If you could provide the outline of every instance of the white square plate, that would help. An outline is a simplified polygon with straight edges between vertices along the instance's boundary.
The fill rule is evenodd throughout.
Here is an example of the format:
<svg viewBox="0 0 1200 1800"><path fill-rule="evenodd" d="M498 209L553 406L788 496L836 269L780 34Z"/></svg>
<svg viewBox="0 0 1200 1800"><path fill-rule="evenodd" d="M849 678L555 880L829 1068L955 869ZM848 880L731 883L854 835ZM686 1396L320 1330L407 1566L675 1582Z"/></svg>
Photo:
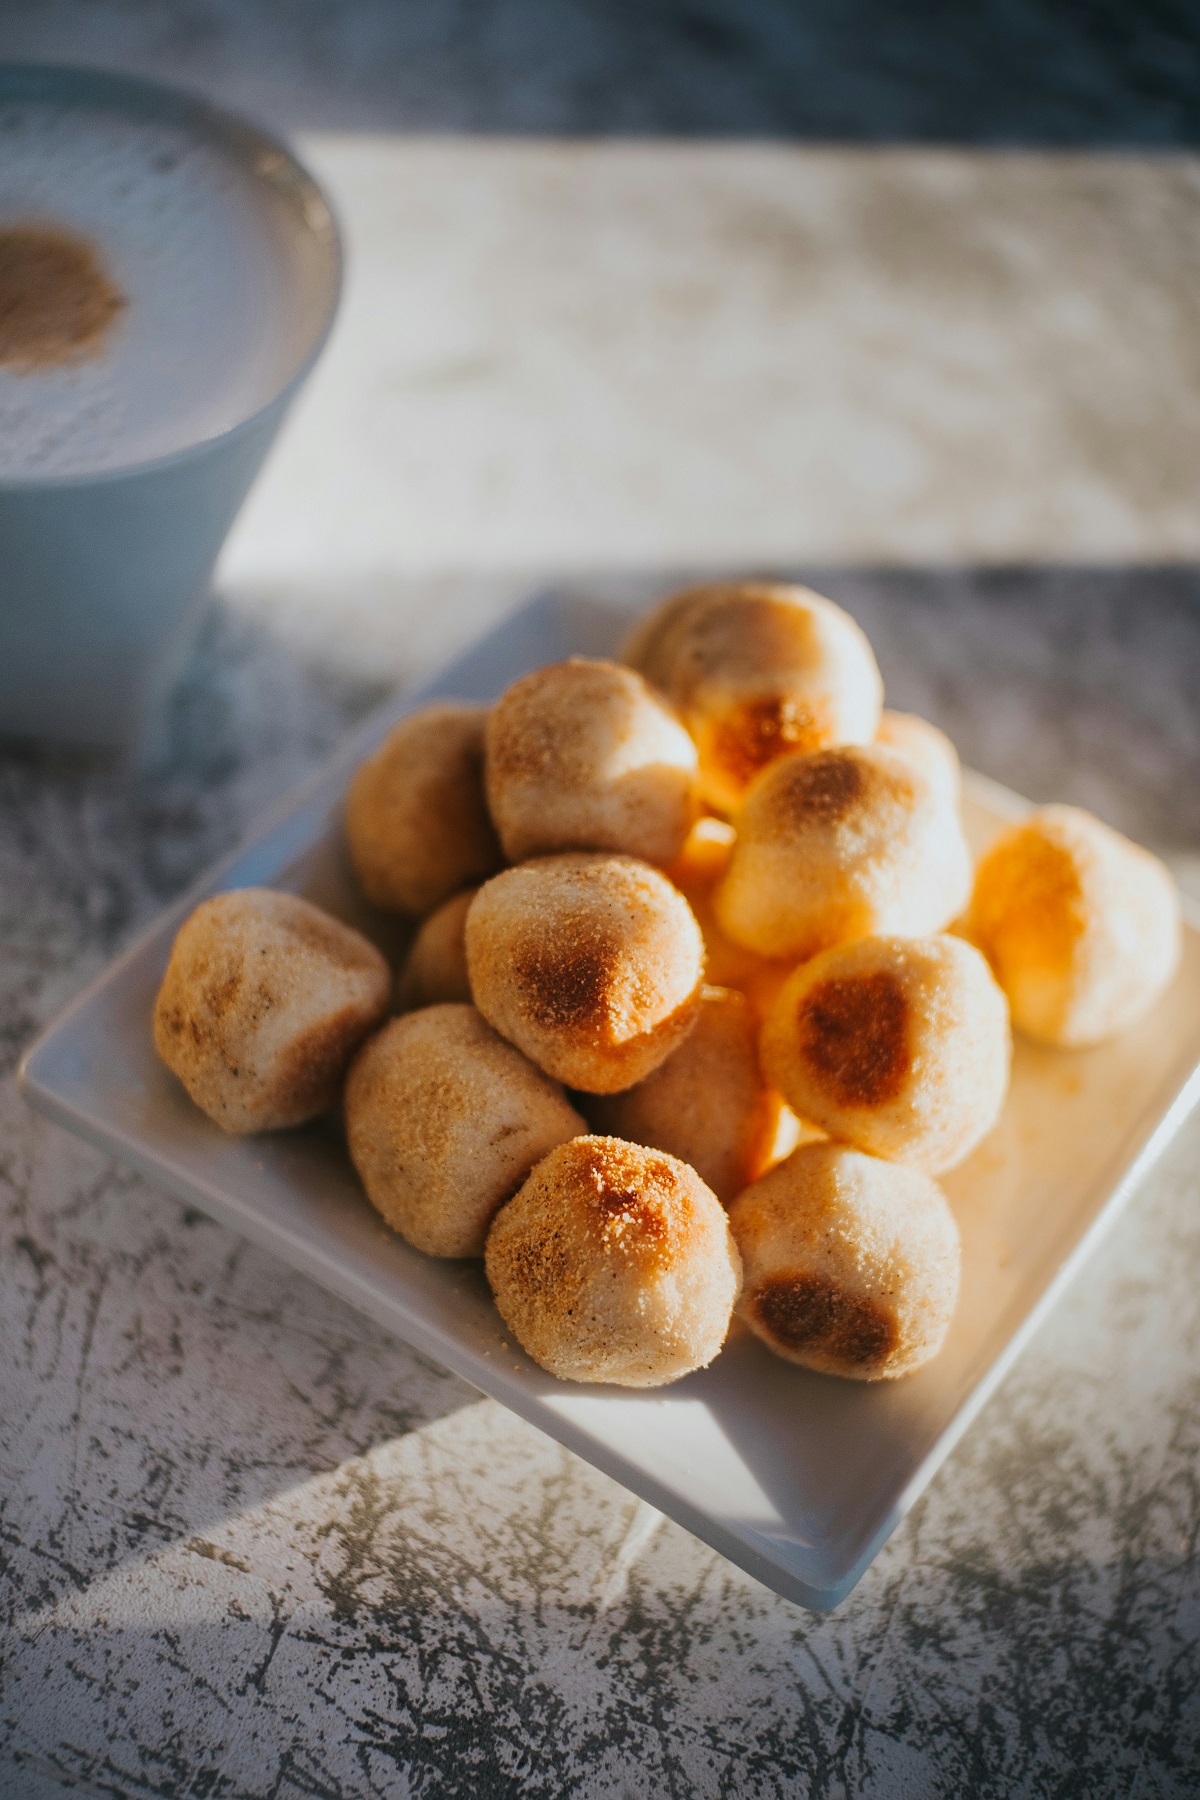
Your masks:
<svg viewBox="0 0 1200 1800"><path fill-rule="evenodd" d="M1010 1100L998 1129L944 1184L964 1232L964 1286L947 1347L927 1369L897 1384L859 1385L806 1372L778 1360L739 1329L713 1366L662 1391L636 1392L555 1382L507 1342L478 1265L429 1260L388 1231L366 1202L335 1134L319 1127L255 1139L228 1139L195 1108L154 1056L149 1026L152 1003L178 923L202 897L228 888L265 883L299 892L379 934L355 893L342 850L339 809L349 773L406 710L435 695L488 700L524 670L573 652L610 653L629 620L617 606L539 601L520 612L421 694L378 715L337 756L182 900L65 1012L25 1057L20 1080L33 1105L194 1205L275 1252L611 1475L783 1595L812 1608L831 1608L850 1590L999 1381L1038 1322L1200 1094L1200 930L1189 924L1180 975L1148 1018L1112 1045L1065 1055L1018 1042ZM967 780L966 828L976 850L1026 803L979 777Z"/></svg>

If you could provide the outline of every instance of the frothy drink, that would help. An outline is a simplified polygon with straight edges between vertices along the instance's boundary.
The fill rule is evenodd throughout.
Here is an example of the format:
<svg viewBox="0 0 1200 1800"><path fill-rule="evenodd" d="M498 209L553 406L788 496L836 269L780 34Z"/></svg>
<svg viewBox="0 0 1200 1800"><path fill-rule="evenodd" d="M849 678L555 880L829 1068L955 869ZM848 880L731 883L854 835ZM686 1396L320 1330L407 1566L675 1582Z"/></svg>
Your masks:
<svg viewBox="0 0 1200 1800"><path fill-rule="evenodd" d="M265 405L293 375L311 344L313 304L303 265L313 252L296 194L273 177L269 150L248 159L189 124L29 98L0 98L0 480L80 476L131 467L215 437Z"/></svg>

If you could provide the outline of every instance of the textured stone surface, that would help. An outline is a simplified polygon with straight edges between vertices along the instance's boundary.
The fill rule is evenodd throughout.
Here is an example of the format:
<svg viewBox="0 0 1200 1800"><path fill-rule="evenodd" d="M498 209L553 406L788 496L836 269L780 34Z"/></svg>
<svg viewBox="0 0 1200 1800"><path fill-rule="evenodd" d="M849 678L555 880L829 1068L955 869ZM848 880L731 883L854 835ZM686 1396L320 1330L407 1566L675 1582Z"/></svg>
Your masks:
<svg viewBox="0 0 1200 1800"><path fill-rule="evenodd" d="M555 143L313 135L300 144L341 211L351 251L345 306L329 350L228 547L226 577L240 588L318 608L333 581L354 611L377 605L407 572L639 568L691 561L1126 561L1200 557L1193 471L1200 463L1200 320L1194 246L1200 239L1200 160L720 143Z"/></svg>
<svg viewBox="0 0 1200 1800"><path fill-rule="evenodd" d="M41 1800L52 1776L92 1795L351 1799L401 1795L955 1796L959 1795L1188 1796L1200 1767L1200 1289L1199 1128L1186 1132L902 1529L837 1614L817 1619L779 1600L609 1481L277 1263L24 1111L11 1083L14 1056L33 1030L272 795L311 764L372 696L307 668L261 630L221 615L192 666L155 766L134 777L93 765L8 757L0 765L0 872L5 1068L0 1104L3 1642L0 1651L0 1795ZM1200 733L1191 678L1200 656L1200 582L1184 573L953 575L822 574L875 636L893 700L926 707L990 773L1087 802L1185 860L1199 839Z"/></svg>

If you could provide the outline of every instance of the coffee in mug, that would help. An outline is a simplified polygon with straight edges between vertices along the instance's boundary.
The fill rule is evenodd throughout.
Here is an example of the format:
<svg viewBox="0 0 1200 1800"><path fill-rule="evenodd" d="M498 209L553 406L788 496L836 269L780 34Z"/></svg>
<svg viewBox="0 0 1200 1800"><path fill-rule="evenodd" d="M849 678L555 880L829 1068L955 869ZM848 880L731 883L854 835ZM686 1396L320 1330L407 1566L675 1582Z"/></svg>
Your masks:
<svg viewBox="0 0 1200 1800"><path fill-rule="evenodd" d="M304 322L292 298L305 229L254 167L233 156L196 123L144 117L46 99L0 97L0 477L77 476L136 465L217 436L270 400L303 354Z"/></svg>
<svg viewBox="0 0 1200 1800"><path fill-rule="evenodd" d="M285 148L252 126L167 87L97 71L0 65L0 734L80 744L134 744L181 660L201 613L215 557L291 399L320 350L334 313L341 279L338 234L320 190Z"/></svg>

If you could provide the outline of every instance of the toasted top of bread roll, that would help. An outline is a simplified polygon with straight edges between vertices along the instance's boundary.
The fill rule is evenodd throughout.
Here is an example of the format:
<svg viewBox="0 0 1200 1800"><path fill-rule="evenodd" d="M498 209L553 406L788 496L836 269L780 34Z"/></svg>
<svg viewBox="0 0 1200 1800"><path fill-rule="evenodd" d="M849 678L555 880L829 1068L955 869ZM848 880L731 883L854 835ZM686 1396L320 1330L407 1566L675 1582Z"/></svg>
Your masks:
<svg viewBox="0 0 1200 1800"><path fill-rule="evenodd" d="M392 977L384 958L366 938L297 895L263 888L246 888L219 895L199 905L178 931L154 1008L154 1047L194 1100L225 1131L240 1134L297 1125L320 1114L334 1099L346 1064L357 1043L388 1010Z"/></svg>
<svg viewBox="0 0 1200 1800"><path fill-rule="evenodd" d="M563 1379L647 1388L667 1383L710 1362L723 1345L739 1283L740 1263L720 1203L688 1165L659 1152L601 1136L582 1136L549 1153L495 1219L486 1244L486 1271L500 1314L525 1351L546 1370Z"/></svg>
<svg viewBox="0 0 1200 1800"><path fill-rule="evenodd" d="M615 662L573 658L534 671L512 684L490 712L486 736L486 784L489 806L505 853L511 862L540 854L577 849L626 853L661 865L677 855L697 812L695 745L673 712L636 672Z"/></svg>
<svg viewBox="0 0 1200 1800"><path fill-rule="evenodd" d="M344 824L353 866L367 898L379 907L412 915L425 914L462 887L481 879L502 866L503 858L488 812L483 787L484 732L487 708L457 702L437 702L402 719L378 751L361 765L349 786Z"/></svg>
<svg viewBox="0 0 1200 1800"><path fill-rule="evenodd" d="M493 1030L471 1005L436 1005L391 1021L358 1051L346 1083L345 1114L349 1151L372 1203L394 1229L426 1254L445 1257L481 1256L491 1217L547 1152L587 1128L555 1084Z"/></svg>
<svg viewBox="0 0 1200 1800"><path fill-rule="evenodd" d="M570 854L531 860L496 876L479 890L466 918L467 964L475 1003L490 1022L544 1070L573 1087L596 1093L614 1092L644 1078L681 1043L696 1021L703 970L703 941L686 901L664 876L646 863L620 856Z"/></svg>
<svg viewBox="0 0 1200 1800"><path fill-rule="evenodd" d="M1180 901L1170 871L1155 857L1080 808L1057 805L1043 808L1003 833L980 861L965 929L987 956L1010 1001L1014 1022L1027 1035L1055 1047L1073 1048L1101 1042L1136 1022L1165 988L1177 964L1181 945Z"/></svg>
<svg viewBox="0 0 1200 1800"><path fill-rule="evenodd" d="M845 746L781 760L765 770L749 790L736 820L737 835L728 869L713 897L718 921L729 937L764 956L801 960L839 942L874 932L920 936L941 929L960 913L971 887L970 859L957 812L906 756L880 745Z"/></svg>
<svg viewBox="0 0 1200 1800"><path fill-rule="evenodd" d="M894 1379L920 1367L940 1350L954 1312L960 1282L961 1254L958 1228L940 1187L925 1174L830 1143L804 1145L734 1201L729 1220L743 1260L744 1278L737 1312L776 1354L814 1370L860 1380Z"/></svg>
<svg viewBox="0 0 1200 1800"><path fill-rule="evenodd" d="M748 582L701 586L671 596L637 626L624 646L623 656L677 706L699 749L702 798L719 809L732 812L753 777L775 758L846 742L870 742L877 728L882 701L882 681L866 636L845 610L805 587Z"/></svg>
<svg viewBox="0 0 1200 1800"><path fill-rule="evenodd" d="M801 1118L871 1154L939 1173L960 1163L998 1119L1007 1091L1011 1054L1007 1003L981 955L961 939L939 936L922 939L872 936L833 948L801 965L785 984L764 1027L760 1044L765 1075Z"/></svg>

